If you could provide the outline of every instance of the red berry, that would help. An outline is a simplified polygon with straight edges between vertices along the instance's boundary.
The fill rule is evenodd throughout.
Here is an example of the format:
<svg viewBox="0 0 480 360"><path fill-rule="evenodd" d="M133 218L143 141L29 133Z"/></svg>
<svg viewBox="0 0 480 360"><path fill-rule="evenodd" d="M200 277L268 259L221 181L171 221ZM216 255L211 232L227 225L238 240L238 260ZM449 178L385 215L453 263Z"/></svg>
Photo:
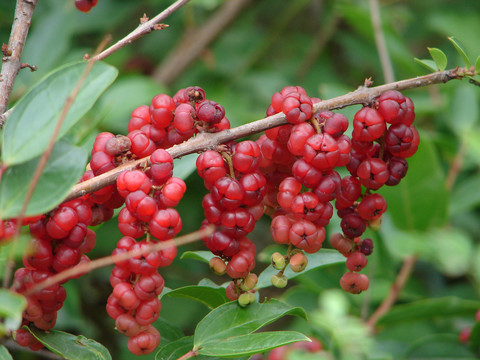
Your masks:
<svg viewBox="0 0 480 360"><path fill-rule="evenodd" d="M340 280L340 284L343 290L354 294L358 294L368 289L369 283L368 277L366 275L353 272L346 272Z"/></svg>
<svg viewBox="0 0 480 360"><path fill-rule="evenodd" d="M381 115L378 111L372 108L364 107L355 114L353 124L354 130L353 128L352 138L356 140L368 142L377 139L382 136L386 128L385 121Z"/></svg>

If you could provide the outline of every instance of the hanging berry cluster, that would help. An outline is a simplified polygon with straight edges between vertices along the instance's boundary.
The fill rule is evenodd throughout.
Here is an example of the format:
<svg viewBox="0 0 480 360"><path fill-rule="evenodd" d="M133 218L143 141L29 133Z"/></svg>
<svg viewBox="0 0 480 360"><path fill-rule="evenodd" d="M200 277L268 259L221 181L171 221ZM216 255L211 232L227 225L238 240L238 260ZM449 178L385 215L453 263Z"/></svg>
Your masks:
<svg viewBox="0 0 480 360"><path fill-rule="evenodd" d="M326 226L336 210L341 220L342 233L331 234L330 244L346 257L347 272L340 281L341 288L356 294L368 288L368 277L359 273L367 264L367 257L373 250L372 239L360 239L367 226L377 226L387 207L385 199L374 191L385 185L397 185L406 173L409 165L405 159L416 152L419 142L418 132L413 126L414 114L412 101L396 91L386 91L372 104L359 110L354 118L352 138L345 134L349 124L345 116L329 111L313 113L313 103L321 100L310 98L302 87L289 86L274 94L266 115L284 113L289 124L268 130L255 141L229 142L200 154L197 160L197 170L209 192L202 203L206 218L201 226L215 225L216 232L202 240L214 255L209 265L217 275L227 273L232 280L226 289L226 296L244 306L255 301L255 288L258 278L254 273L256 246L248 237L264 213L272 217L271 234L275 242L288 245L287 254L273 253L272 264L280 272L271 279L276 287L286 287L287 280L283 273L287 266L298 273L307 267L306 253L316 253L324 244ZM24 268L16 270L12 289L19 293L29 293L22 324L49 331L55 324L57 314L67 295L61 283L36 292L30 291L35 284L80 263L91 261L86 254L94 248L97 235L89 228L111 219L115 209L123 207L118 214L118 226L122 236L112 254L120 254L174 238L181 231L182 221L175 208L187 190L183 180L173 177L173 158L166 149L183 142L201 132L217 132L231 128L222 106L206 98L205 91L197 86L179 90L173 98L162 93L154 97L149 106L143 105L133 110L128 125L128 136L101 133L95 138L90 164L80 181L88 180L135 159L149 157L146 167L121 172L116 183L61 205L47 214L25 219L21 225L28 225L33 238L23 259ZM115 321L116 328L129 338L128 347L133 354L139 355L153 352L160 343L160 333L151 325L159 316L161 305L159 297L164 287L164 281L157 269L171 264L177 253L175 245L117 262L109 279L113 289L107 303L107 312ZM43 346L24 328L16 332L17 343L37 350ZM17 221L11 218L0 223L0 242L7 242L15 232ZM342 178L337 171L338 167L346 167L350 174Z"/></svg>

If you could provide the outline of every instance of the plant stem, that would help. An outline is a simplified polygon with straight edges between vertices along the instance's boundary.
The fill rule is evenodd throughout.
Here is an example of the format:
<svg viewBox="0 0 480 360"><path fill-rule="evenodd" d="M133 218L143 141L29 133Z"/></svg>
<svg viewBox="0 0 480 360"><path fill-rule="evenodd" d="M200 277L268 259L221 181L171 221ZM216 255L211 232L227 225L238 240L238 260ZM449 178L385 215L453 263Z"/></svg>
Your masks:
<svg viewBox="0 0 480 360"><path fill-rule="evenodd" d="M188 352L182 356L177 359L178 360L184 360L188 359L192 357L195 357L197 355L195 351L193 350L192 350Z"/></svg>
<svg viewBox="0 0 480 360"><path fill-rule="evenodd" d="M149 245L143 248L132 250L127 252L100 258L87 263L81 263L73 267L54 275L39 283L24 293L23 294L27 296L53 285L81 274L85 274L95 269L111 265L121 261L140 256L149 253L162 250L172 246L179 246L194 242L202 238L210 235L214 232L215 228L213 225L200 230L171 240L162 241L158 243L149 243Z"/></svg>
<svg viewBox="0 0 480 360"><path fill-rule="evenodd" d="M383 92L389 90L403 90L421 87L439 83L444 83L454 79L460 79L468 75L458 75L458 69L452 69L387 84L375 87L360 87L356 90L345 95L331 99L318 102L313 105L314 111L321 111L338 109L357 104L369 104ZM193 153L205 151L210 149L215 150L217 146L226 142L264 131L271 128L287 124L284 113L280 113L241 126L216 133L201 133L181 144L175 145L167 150L173 158L178 158ZM122 171L134 169L151 165L148 157L124 164L110 171L83 182L75 185L65 201L68 201L98 190L108 185L113 184L118 176Z"/></svg>
<svg viewBox="0 0 480 360"><path fill-rule="evenodd" d="M377 322L393 305L398 297L400 292L403 288L409 278L415 264L417 260L417 256L409 256L404 259L402 266L394 282L391 287L390 291L380 305L365 323L372 331Z"/></svg>
<svg viewBox="0 0 480 360"><path fill-rule="evenodd" d="M7 109L10 96L16 77L21 67L21 56L28 33L34 9L38 0L17 0L14 18L8 46L6 48L2 47L3 56L2 63L3 63L0 75L0 128L2 127L6 117L3 115Z"/></svg>
<svg viewBox="0 0 480 360"><path fill-rule="evenodd" d="M156 29L156 25L165 19L181 7L191 0L178 0L163 11L150 20L143 23L138 26L138 27L116 43L111 46L97 55L93 57L96 61L105 59L107 57L122 48L136 40L144 35L149 33Z"/></svg>

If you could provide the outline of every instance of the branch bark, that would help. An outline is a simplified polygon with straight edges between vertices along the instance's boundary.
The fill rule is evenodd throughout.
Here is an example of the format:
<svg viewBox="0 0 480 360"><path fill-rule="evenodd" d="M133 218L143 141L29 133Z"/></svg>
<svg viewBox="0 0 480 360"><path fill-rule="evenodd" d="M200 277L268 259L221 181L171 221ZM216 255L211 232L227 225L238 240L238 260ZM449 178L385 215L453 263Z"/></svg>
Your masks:
<svg viewBox="0 0 480 360"><path fill-rule="evenodd" d="M181 7L191 0L178 0L171 5L152 19L139 25L138 27L122 39L99 54L93 57L97 61L102 60L122 48L136 40L146 34L150 33L156 29L156 25L165 19Z"/></svg>
<svg viewBox="0 0 480 360"><path fill-rule="evenodd" d="M226 26L230 24L241 11L251 0L229 0L217 11L209 18L201 28L194 32L193 36L188 35L164 60L155 71L153 75L154 79L164 84L170 85L204 50L218 35Z"/></svg>
<svg viewBox="0 0 480 360"><path fill-rule="evenodd" d="M314 111L321 111L338 109L357 104L369 104L382 93L388 90L398 90L398 91L426 86L439 83L444 83L453 79L462 79L465 75L459 74L458 69L454 69L434 73L370 88L364 87L360 87L356 90L348 94L331 99L322 101L314 104ZM287 123L284 114L280 113L235 128L216 133L201 133L189 140L181 144L173 146L167 150L175 159L193 153L214 149L220 144L264 131ZM74 187L67 197L65 201L68 201L98 190L106 186L114 183L121 172L151 165L148 157L141 159L124 164L110 171L78 184Z"/></svg>
<svg viewBox="0 0 480 360"><path fill-rule="evenodd" d="M0 129L5 121L3 115L7 109L11 92L17 75L21 67L21 56L30 26L32 15L37 2L37 0L17 0L14 18L10 36L8 47L2 47L3 56L2 60L3 64L0 76Z"/></svg>

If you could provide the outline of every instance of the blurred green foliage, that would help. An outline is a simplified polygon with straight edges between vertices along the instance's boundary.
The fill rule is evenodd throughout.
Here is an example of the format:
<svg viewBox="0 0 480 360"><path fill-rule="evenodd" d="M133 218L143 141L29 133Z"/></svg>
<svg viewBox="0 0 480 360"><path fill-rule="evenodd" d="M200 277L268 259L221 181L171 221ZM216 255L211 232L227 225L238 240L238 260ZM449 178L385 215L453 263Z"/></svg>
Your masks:
<svg viewBox="0 0 480 360"><path fill-rule="evenodd" d="M454 358L476 358L467 346L458 344L456 337L460 330L474 324L475 309L480 308L478 297L480 277L480 149L479 90L465 81L407 91L416 106L416 124L422 135L420 150L410 163L409 173L399 186L384 191L389 207L380 232L368 231L366 235L374 239L375 250L365 271L371 281L370 289L357 297L338 291L338 280L346 268L340 264L312 271L291 281L287 291L263 289L260 297L280 297L293 306L301 306L313 314L311 321L297 320L272 325L277 329L298 330L318 338L336 359L393 359L434 358L439 355ZM193 0L165 21L171 27L150 34L105 59L120 70L118 78L68 136L70 141L89 150L98 131L125 132L130 113L136 106L149 103L154 95L163 92L173 95L179 88L194 85L204 87L208 97L223 105L234 127L263 117L272 93L287 85L302 85L312 97L329 98L352 91L370 76L376 86L384 82L366 0L270 0L252 1L179 77L167 85L154 78L155 71L186 38L194 42L197 32L225 2L220 0ZM37 5L22 60L38 67L35 73L24 70L18 76L12 96L12 103L54 68L92 53L103 37L110 33L115 42L136 27L144 13L152 17L173 2L164 0L102 0L88 15L75 11L73 0L41 0ZM480 2L476 1L381 1L382 26L397 81L426 73L412 58L429 58L428 47L441 49L447 56L449 69L464 63L447 38L452 35L461 42L472 63L480 53ZM108 348L115 360L132 359L126 348L126 338L113 330L114 323L103 310L110 291L109 267L67 284L68 298L59 315L57 328L97 340ZM376 336L369 335L362 323L378 306L388 292L403 259L406 255L418 255L418 263L391 313L408 306L424 315L396 321L381 320ZM196 325L210 310L196 301L165 296L162 300L162 322L155 324L173 341L183 334L192 335ZM179 208L184 223L183 234L198 229L203 218L201 199L205 192L202 182L194 173L194 160L185 158L176 165L189 188ZM170 289L196 284L206 276L221 284L228 279L215 279L204 263L178 257L172 266L161 271ZM109 255L120 235L114 220L99 227L97 245L91 257ZM12 0L0 3L0 40L7 43L15 5ZM259 251L271 243L267 219L261 219L251 236ZM179 248L179 253L189 250L204 250L203 243ZM327 233L338 232L338 219L332 219ZM36 355L16 353L14 359L34 359ZM341 110L351 119L357 107ZM259 260L258 273L265 268ZM438 305L445 303L449 311ZM153 359L155 354L141 358ZM432 306L437 311L425 311Z"/></svg>

